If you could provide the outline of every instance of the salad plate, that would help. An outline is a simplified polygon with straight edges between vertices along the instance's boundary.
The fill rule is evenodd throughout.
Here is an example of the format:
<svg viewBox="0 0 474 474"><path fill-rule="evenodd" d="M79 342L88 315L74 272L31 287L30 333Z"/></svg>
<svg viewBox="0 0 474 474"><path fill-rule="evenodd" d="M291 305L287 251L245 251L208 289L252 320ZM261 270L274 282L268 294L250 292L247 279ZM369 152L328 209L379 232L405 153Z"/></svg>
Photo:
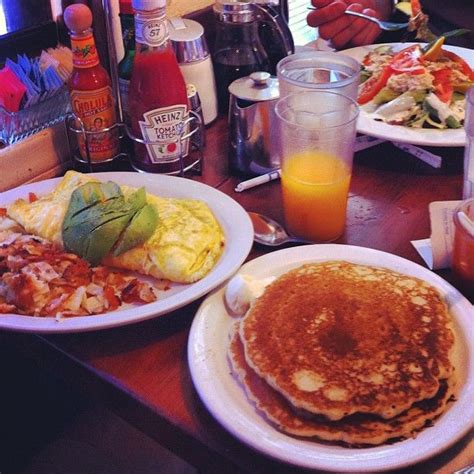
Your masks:
<svg viewBox="0 0 474 474"><path fill-rule="evenodd" d="M463 147L465 144L466 136L463 128L453 129L441 129L412 128L405 126L388 124L373 118L365 111L361 109L357 127L360 133L396 142L407 143L418 145L442 147ZM357 47L341 51L341 53L345 54L361 62L366 55L371 51L382 46L390 46L397 52L416 43L386 43L385 45L377 44ZM474 69L474 51L470 49L446 45L443 45L443 49L454 52L468 63Z"/></svg>

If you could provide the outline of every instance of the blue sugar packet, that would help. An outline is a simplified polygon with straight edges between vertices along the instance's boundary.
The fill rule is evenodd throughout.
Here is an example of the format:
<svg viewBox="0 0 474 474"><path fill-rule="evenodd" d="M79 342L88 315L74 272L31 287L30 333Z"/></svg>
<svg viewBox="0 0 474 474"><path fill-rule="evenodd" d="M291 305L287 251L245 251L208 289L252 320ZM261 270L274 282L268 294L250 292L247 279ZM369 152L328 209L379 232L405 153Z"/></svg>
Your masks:
<svg viewBox="0 0 474 474"><path fill-rule="evenodd" d="M32 66L30 76L35 83L35 84L39 84L40 83L42 74L39 63L39 59L38 61L37 59L32 61Z"/></svg>
<svg viewBox="0 0 474 474"><path fill-rule="evenodd" d="M29 76L32 68L31 61L26 55L17 55L17 62L24 72Z"/></svg>
<svg viewBox="0 0 474 474"><path fill-rule="evenodd" d="M26 108L51 97L63 89L64 85L64 81L61 77L56 69L55 65L51 64L42 72L40 65L40 58L35 58L31 59L26 55L17 55L16 62L9 58L6 59L6 64L17 77L26 87L26 93L23 99L22 108Z"/></svg>

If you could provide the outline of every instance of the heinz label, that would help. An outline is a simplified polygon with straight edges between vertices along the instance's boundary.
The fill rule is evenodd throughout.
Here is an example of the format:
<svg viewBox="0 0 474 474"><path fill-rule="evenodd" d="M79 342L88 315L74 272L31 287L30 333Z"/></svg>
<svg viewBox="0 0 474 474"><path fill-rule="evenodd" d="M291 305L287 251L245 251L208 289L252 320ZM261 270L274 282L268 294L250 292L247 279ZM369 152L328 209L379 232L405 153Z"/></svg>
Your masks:
<svg viewBox="0 0 474 474"><path fill-rule="evenodd" d="M180 157L188 155L189 142L189 138L182 140L181 138L186 132L187 126L185 122L188 117L187 105L179 104L178 105L152 110L144 114L144 120L139 122L143 138L147 142L152 142L146 145L150 160L154 163L160 163L177 161Z"/></svg>

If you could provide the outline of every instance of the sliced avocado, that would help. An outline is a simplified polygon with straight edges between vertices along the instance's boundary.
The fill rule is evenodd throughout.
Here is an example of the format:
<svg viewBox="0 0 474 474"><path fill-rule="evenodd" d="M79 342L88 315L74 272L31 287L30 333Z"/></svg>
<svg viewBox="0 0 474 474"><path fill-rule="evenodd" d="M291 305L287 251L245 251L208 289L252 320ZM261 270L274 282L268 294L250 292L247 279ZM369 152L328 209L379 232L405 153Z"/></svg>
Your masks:
<svg viewBox="0 0 474 474"><path fill-rule="evenodd" d="M411 96L413 97L417 104L418 103L423 103L423 102L427 95L427 91L425 90L417 90L415 91L410 91Z"/></svg>
<svg viewBox="0 0 474 474"><path fill-rule="evenodd" d="M151 237L155 230L158 223L158 215L154 207L150 204L146 204L135 214L129 224L119 238L113 251L113 255L117 256L143 243Z"/></svg>
<svg viewBox="0 0 474 474"><path fill-rule="evenodd" d="M127 204L128 204L137 211L147 204L146 197L146 192L144 187L142 187L137 190L130 195L127 200Z"/></svg>
<svg viewBox="0 0 474 474"><path fill-rule="evenodd" d="M93 265L99 264L103 257L109 253L118 238L126 227L130 220L130 214L124 214L111 219L96 227L93 231L89 233L84 242L84 252L83 257Z"/></svg>
<svg viewBox="0 0 474 474"><path fill-rule="evenodd" d="M400 96L400 94L387 87L383 87L379 92L373 99L374 104L381 104L389 102Z"/></svg>
<svg viewBox="0 0 474 474"><path fill-rule="evenodd" d="M112 182L102 183L92 182L94 183L87 183L74 190L71 197L65 221L93 206L99 203L107 202L107 201L118 198L123 198L123 194L120 188L117 184Z"/></svg>
<svg viewBox="0 0 474 474"><path fill-rule="evenodd" d="M458 119L451 115L446 120L446 125L450 128L454 129L461 128L462 126Z"/></svg>
<svg viewBox="0 0 474 474"><path fill-rule="evenodd" d="M368 71L364 68L361 68L359 81L360 79L360 84L364 83L367 80L372 76L372 73Z"/></svg>
<svg viewBox="0 0 474 474"><path fill-rule="evenodd" d="M62 226L62 235L65 248L69 251L77 254L84 258L94 265L100 263L101 259L119 242L116 247L117 255L143 242L149 238L156 227L157 220L156 211L146 203L146 193L145 188L141 188L131 194L126 201L119 186L111 181L106 183L88 183L78 188L72 193L69 205Z"/></svg>

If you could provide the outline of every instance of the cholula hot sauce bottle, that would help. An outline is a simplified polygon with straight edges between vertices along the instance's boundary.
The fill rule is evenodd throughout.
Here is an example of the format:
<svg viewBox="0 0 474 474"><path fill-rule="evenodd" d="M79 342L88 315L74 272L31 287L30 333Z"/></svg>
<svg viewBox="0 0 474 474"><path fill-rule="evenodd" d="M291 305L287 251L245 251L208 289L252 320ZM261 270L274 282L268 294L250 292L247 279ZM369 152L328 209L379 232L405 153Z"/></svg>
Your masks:
<svg viewBox="0 0 474 474"><path fill-rule="evenodd" d="M116 123L115 102L113 96L109 75L100 63L91 27L92 23L92 13L86 5L80 4L73 4L66 8L64 15L64 20L70 32L73 55L73 71L69 83L72 107L75 116L80 118L86 131L95 133L88 134L89 153L92 162L101 162L109 160L118 154L119 150L118 131L114 130L106 132L100 132L105 128L110 127ZM79 134L78 139L81 156L83 160L87 160L86 145L83 135ZM79 120L75 125L80 128Z"/></svg>

